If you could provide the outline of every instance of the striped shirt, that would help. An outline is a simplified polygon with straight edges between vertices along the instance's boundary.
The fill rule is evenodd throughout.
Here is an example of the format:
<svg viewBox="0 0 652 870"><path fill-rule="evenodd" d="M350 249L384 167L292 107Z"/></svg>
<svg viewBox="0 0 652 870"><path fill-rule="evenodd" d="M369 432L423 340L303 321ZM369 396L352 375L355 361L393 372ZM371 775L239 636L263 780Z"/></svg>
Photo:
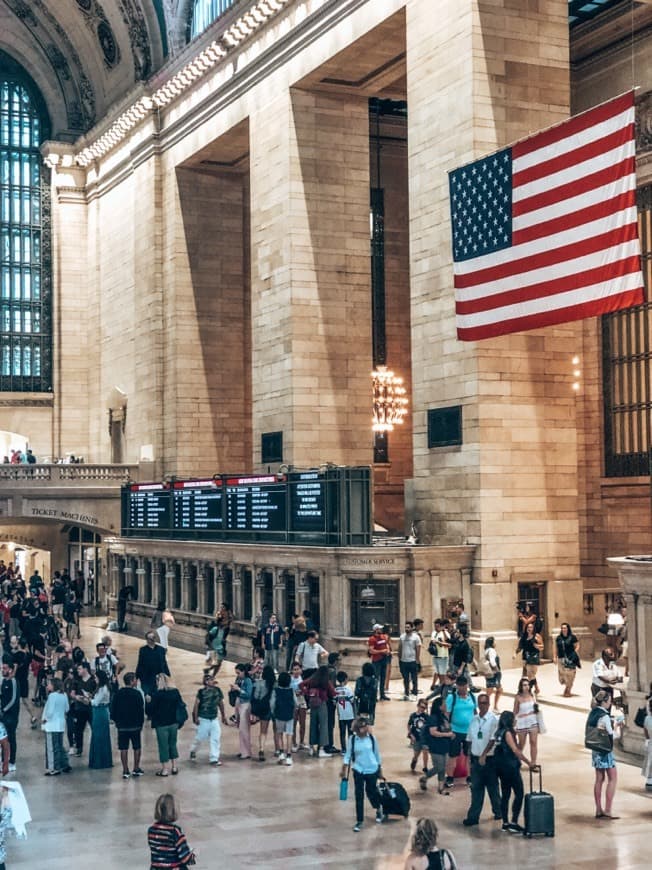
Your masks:
<svg viewBox="0 0 652 870"><path fill-rule="evenodd" d="M148 830L148 844L151 851L151 870L169 870L184 867L190 863L194 863L194 856L179 825L160 822L155 822Z"/></svg>

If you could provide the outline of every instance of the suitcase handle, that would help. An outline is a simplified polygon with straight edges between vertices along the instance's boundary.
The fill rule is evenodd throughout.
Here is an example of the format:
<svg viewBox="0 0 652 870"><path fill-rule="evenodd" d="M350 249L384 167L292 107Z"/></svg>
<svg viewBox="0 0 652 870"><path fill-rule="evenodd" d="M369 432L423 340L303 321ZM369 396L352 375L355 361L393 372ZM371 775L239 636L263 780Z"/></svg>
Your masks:
<svg viewBox="0 0 652 870"><path fill-rule="evenodd" d="M534 769L538 771L539 777L539 792L543 792L542 783L542 770L541 765L536 765ZM533 776L534 772L533 768L529 768L530 782L530 793L534 793L534 789Z"/></svg>

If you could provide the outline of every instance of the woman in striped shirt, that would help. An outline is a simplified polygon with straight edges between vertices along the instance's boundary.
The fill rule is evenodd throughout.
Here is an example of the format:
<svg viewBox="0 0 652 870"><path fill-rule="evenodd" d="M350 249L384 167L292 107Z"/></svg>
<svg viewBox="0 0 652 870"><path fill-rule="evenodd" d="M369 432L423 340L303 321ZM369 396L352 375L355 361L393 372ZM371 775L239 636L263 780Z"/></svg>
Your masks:
<svg viewBox="0 0 652 870"><path fill-rule="evenodd" d="M148 843L151 853L151 870L171 870L195 864L195 856L188 844L184 833L176 823L178 814L173 794L161 794L157 800L155 808L155 823L148 828Z"/></svg>

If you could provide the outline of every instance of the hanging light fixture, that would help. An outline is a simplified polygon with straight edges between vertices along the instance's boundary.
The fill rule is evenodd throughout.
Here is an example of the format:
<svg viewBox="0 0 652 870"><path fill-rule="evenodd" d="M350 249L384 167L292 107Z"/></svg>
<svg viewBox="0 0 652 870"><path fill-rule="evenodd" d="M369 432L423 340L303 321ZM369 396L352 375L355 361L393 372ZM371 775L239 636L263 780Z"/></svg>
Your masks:
<svg viewBox="0 0 652 870"><path fill-rule="evenodd" d="M376 432L384 432L393 431L395 425L400 425L407 414L408 401L402 379L384 365L379 365L372 373L373 405L373 422L372 429Z"/></svg>

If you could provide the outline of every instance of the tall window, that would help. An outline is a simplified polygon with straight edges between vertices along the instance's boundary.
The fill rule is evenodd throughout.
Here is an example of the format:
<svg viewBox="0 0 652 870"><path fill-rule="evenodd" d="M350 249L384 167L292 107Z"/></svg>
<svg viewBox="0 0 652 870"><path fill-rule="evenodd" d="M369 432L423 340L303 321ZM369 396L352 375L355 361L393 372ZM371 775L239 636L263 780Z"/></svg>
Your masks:
<svg viewBox="0 0 652 870"><path fill-rule="evenodd" d="M652 304L648 303L602 317L602 341L605 453L605 474L609 477L638 476L650 474L650 416L652 412L651 366L652 352L650 337L652 330ZM642 269L648 300L652 284L652 185L638 190L639 225L642 254Z"/></svg>
<svg viewBox="0 0 652 870"><path fill-rule="evenodd" d="M29 84L13 71L7 73L0 65L0 391L51 391L51 261L49 187L39 150L47 120Z"/></svg>
<svg viewBox="0 0 652 870"><path fill-rule="evenodd" d="M239 0L195 0L191 25L191 31L190 35L191 39L203 32L208 26Z"/></svg>

